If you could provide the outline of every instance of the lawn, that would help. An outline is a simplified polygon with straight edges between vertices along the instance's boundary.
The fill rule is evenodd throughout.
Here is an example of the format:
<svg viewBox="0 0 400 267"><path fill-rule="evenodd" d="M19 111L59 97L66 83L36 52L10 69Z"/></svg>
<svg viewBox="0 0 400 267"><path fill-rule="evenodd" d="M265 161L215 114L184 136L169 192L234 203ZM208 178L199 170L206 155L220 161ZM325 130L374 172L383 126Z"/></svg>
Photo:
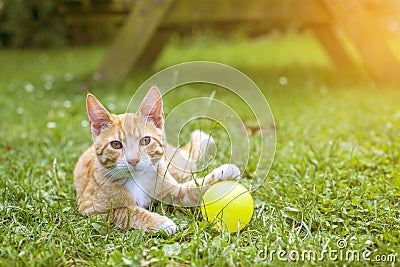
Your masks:
<svg viewBox="0 0 400 267"><path fill-rule="evenodd" d="M400 241L400 87L382 85L331 70L325 55L309 35L293 35L265 37L249 41L234 36L229 40L195 38L191 40L173 40L156 64L157 69L188 60L213 60L234 66L253 79L263 92L275 117L277 141L275 159L268 174L268 167L259 175L268 175L263 185L252 193L255 201L255 212L250 225L239 233L231 234L218 231L203 220L199 208L185 209L161 205L155 208L172 218L181 230L172 237L162 234L149 234L136 230L116 230L100 217L85 218L77 212L72 171L79 156L91 143L85 106L85 80L98 66L106 49L102 47L73 48L54 50L0 50L0 139L0 212L0 266L95 266L114 265L227 266L286 265L288 260L301 265L389 265L399 261ZM154 72L133 73L125 82L118 84L94 84L91 89L113 113L123 113L136 88Z"/></svg>

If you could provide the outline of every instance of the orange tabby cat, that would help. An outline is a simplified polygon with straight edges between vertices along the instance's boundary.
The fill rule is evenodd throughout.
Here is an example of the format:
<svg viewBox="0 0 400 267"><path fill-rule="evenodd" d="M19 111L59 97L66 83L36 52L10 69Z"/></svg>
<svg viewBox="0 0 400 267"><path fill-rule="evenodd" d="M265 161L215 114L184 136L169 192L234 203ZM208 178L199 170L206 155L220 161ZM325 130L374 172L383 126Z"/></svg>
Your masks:
<svg viewBox="0 0 400 267"><path fill-rule="evenodd" d="M174 234L177 228L174 222L167 217L147 210L152 200L160 200L168 198L172 203L183 206L194 206L199 204L201 200L201 195L214 181L233 179L241 174L239 170L234 164L226 164L215 169L203 179L196 178L184 183L178 183L174 176L188 176L195 166L191 162L199 157L204 151L203 141L212 141L211 137L201 131L196 131L192 133L190 142L179 150L179 154L184 156L189 164L172 164L168 159L166 151L173 148L165 142L164 129L164 118L161 95L157 87L152 87L146 95L137 112L117 115L110 114L92 94L87 95L87 108L94 144L83 153L76 165L74 171L74 183L76 190L80 213L87 215L103 214L109 216L116 227L125 228L142 229L150 232L154 232L162 230L170 234ZM176 165L187 166L186 170L178 169Z"/></svg>

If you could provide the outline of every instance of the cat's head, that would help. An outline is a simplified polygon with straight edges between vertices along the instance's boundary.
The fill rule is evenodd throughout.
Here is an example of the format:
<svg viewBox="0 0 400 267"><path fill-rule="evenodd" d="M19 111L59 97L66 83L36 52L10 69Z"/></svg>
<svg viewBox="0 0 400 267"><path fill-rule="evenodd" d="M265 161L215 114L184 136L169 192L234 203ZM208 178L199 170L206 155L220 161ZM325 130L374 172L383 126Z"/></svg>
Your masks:
<svg viewBox="0 0 400 267"><path fill-rule="evenodd" d="M90 126L98 160L106 172L114 178L125 178L136 171L142 171L150 168L156 166L164 153L163 133L164 121L163 107L161 95L159 91L156 87L152 87L145 96L137 112L117 115L109 113L105 107L91 94L87 94L87 110L90 122Z"/></svg>

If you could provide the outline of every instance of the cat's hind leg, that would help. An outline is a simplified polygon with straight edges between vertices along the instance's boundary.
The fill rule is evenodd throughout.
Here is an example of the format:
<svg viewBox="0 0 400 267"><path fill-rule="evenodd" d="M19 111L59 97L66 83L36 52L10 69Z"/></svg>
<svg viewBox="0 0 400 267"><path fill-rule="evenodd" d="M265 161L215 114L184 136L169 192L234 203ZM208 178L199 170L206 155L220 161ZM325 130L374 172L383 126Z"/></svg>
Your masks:
<svg viewBox="0 0 400 267"><path fill-rule="evenodd" d="M184 146L179 149L183 152L187 154L189 159L192 161L200 163L205 160L206 160L207 153L209 153L211 149L212 150L215 145L214 139L209 135L206 133L200 130L196 130L191 133L191 138L189 142Z"/></svg>
<svg viewBox="0 0 400 267"><path fill-rule="evenodd" d="M211 136L204 132L200 130L196 130L191 133L191 137L189 142L183 146L179 148L175 148L169 145L167 147L167 158L170 163L168 167L168 171L178 180L186 178L193 175L193 173L200 169L202 169L203 165L207 165L207 156L214 148L215 144L214 140Z"/></svg>

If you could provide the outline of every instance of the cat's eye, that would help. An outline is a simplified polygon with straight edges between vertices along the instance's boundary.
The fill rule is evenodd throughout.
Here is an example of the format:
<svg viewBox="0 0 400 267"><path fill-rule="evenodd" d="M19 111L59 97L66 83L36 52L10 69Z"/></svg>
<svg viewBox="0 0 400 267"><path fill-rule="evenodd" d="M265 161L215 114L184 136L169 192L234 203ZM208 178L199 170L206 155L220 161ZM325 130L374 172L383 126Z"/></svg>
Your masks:
<svg viewBox="0 0 400 267"><path fill-rule="evenodd" d="M119 141L113 141L110 143L112 148L117 149L121 149L123 146L121 142Z"/></svg>
<svg viewBox="0 0 400 267"><path fill-rule="evenodd" d="M143 137L139 142L139 143L141 146L145 146L149 144L151 139L150 137L146 136L147 137Z"/></svg>

